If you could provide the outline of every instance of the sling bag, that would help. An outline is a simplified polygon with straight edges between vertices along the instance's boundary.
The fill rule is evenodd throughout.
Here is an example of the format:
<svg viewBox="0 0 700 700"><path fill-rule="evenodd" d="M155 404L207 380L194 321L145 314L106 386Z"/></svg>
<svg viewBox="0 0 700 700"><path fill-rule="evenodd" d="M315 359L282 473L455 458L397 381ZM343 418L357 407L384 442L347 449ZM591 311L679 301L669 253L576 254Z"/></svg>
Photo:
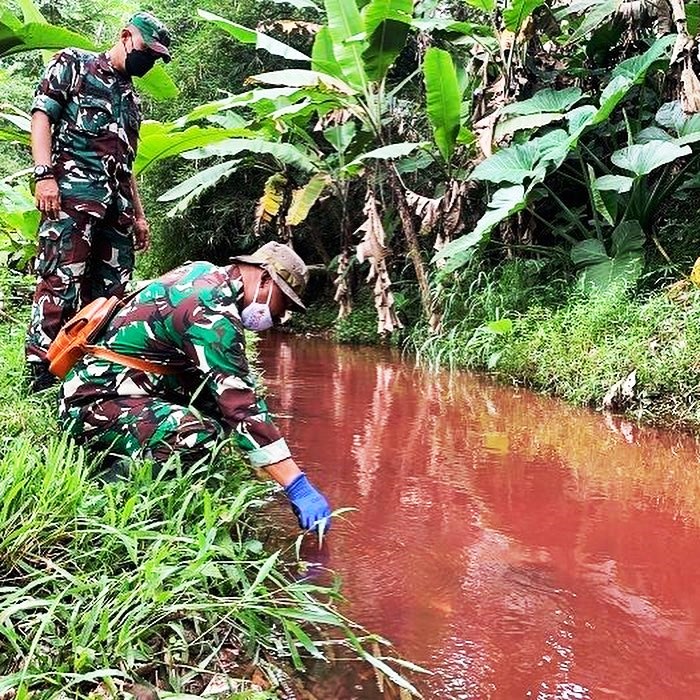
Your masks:
<svg viewBox="0 0 700 700"><path fill-rule="evenodd" d="M49 371L59 378L64 378L79 359L88 354L117 363L130 368L163 375L177 374L182 369L126 355L93 344L120 308L141 289L122 300L118 297L98 297L84 307L69 321L61 329L47 350L47 358L50 362Z"/></svg>

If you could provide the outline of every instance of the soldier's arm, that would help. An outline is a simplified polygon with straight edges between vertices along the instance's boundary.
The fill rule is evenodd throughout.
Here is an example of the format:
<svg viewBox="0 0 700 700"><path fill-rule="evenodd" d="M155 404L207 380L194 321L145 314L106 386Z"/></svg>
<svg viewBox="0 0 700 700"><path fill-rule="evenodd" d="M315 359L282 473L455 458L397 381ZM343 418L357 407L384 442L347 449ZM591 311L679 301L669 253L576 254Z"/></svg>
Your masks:
<svg viewBox="0 0 700 700"><path fill-rule="evenodd" d="M52 128L47 114L38 110L33 112L31 122L31 136L32 152L35 165L51 166L52 162ZM60 195L57 180L53 177L47 177L36 182L35 199L37 208L49 218L53 219L57 217L60 210Z"/></svg>
<svg viewBox="0 0 700 700"><path fill-rule="evenodd" d="M35 93L31 109L32 117L31 128L32 150L35 165L52 165L52 125L59 120L65 106L70 98L71 91L78 80L77 56L67 49L57 54L49 63ZM60 208L60 197L58 185L53 177L38 181L35 192L37 208L49 218L57 218Z"/></svg>
<svg viewBox="0 0 700 700"><path fill-rule="evenodd" d="M196 307L190 311L183 333L183 350L205 376L207 387L216 401L225 423L230 426L235 443L247 456L254 467L268 467L290 459L291 454L286 442L273 421L265 401L256 392L255 380L249 369L245 352L245 342L242 326L238 317L231 313L230 307L217 300L200 298Z"/></svg>
<svg viewBox="0 0 700 700"><path fill-rule="evenodd" d="M135 176L132 173L131 180L132 201L134 212L134 221L133 226L134 244L136 251L144 251L148 249L150 242L150 232L138 191L138 188Z"/></svg>

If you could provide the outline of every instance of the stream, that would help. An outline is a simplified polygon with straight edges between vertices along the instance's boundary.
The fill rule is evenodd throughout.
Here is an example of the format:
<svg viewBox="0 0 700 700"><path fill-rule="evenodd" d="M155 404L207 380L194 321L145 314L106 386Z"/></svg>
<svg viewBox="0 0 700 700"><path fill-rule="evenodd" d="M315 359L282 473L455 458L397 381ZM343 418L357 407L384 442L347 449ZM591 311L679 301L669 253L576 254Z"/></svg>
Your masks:
<svg viewBox="0 0 700 700"><path fill-rule="evenodd" d="M271 406L298 462L335 508L356 508L332 525L322 562L342 576L346 615L393 642L396 654L428 669L431 675L411 676L426 700L563 699L683 700L700 697L700 491L699 446L694 437L640 427L628 420L596 413L466 373L430 373L387 350L341 347L321 340L272 333L258 346ZM335 700L383 698L371 673L331 675L318 681Z"/></svg>

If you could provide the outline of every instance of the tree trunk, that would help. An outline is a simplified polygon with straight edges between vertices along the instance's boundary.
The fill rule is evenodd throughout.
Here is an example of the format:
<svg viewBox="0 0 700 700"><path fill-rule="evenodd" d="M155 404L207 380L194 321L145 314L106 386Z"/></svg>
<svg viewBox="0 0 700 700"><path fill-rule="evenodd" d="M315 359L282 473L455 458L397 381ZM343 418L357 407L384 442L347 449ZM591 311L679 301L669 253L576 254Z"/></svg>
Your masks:
<svg viewBox="0 0 700 700"><path fill-rule="evenodd" d="M411 258L417 278L424 315L432 329L438 328L440 316L431 299L429 284L424 262L421 255L419 243L411 212L407 203L405 193L393 164L389 164L388 168L389 182L397 204L400 219L407 244L409 257Z"/></svg>

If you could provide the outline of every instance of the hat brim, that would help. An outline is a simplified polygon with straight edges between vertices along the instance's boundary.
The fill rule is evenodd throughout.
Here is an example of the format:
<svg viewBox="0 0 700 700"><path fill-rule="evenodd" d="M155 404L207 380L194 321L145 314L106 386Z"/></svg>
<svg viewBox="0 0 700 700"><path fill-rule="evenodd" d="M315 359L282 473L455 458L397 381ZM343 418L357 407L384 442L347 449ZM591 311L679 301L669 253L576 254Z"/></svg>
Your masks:
<svg viewBox="0 0 700 700"><path fill-rule="evenodd" d="M230 258L232 262L240 262L254 265L262 268L268 272L275 283L280 289L290 300L296 309L305 313L307 309L295 291L291 287L277 272L274 268L251 255L243 255Z"/></svg>
<svg viewBox="0 0 700 700"><path fill-rule="evenodd" d="M171 60L171 56L167 47L163 44L157 41L152 42L147 44L150 50L155 53L159 55L165 63L169 63Z"/></svg>

